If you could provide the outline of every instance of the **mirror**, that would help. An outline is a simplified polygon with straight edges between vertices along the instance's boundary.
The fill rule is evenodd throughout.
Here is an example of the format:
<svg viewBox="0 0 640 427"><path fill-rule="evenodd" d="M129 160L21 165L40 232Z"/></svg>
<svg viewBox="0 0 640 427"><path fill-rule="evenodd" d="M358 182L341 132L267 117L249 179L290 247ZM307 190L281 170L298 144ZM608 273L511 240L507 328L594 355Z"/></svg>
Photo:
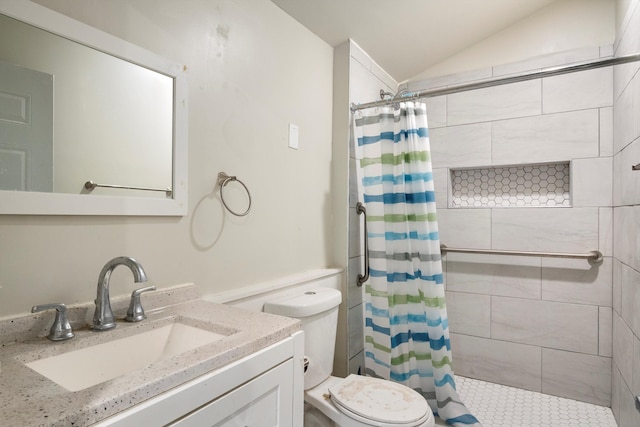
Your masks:
<svg viewBox="0 0 640 427"><path fill-rule="evenodd" d="M0 214L126 215L185 215L187 210L186 164L187 126L186 85L183 68L148 51L33 3L16 1L0 4Z"/></svg>

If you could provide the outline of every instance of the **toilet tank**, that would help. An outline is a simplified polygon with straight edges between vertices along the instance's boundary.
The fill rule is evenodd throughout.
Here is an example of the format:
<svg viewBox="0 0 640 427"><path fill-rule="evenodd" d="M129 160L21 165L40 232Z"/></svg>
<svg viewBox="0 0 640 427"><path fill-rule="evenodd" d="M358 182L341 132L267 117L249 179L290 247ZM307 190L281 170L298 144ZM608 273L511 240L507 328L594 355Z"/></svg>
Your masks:
<svg viewBox="0 0 640 427"><path fill-rule="evenodd" d="M300 291L300 293L265 303L264 308L265 312L276 314L301 320L305 343L305 357L308 358L309 364L304 376L304 386L305 390L315 387L331 375L335 348L338 313L338 307L342 299L340 291L328 288L319 288L311 290Z"/></svg>

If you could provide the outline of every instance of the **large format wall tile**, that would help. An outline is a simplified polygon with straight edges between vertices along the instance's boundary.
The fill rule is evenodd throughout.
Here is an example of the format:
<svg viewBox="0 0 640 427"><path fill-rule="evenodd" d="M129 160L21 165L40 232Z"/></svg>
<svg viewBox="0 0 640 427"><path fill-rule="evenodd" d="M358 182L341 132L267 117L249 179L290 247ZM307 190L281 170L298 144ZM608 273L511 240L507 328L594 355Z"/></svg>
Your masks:
<svg viewBox="0 0 640 427"><path fill-rule="evenodd" d="M447 111L448 125L453 125L480 122L485 122L518 117L522 117L541 114L541 80L536 80L459 93L448 95Z"/></svg>
<svg viewBox="0 0 640 427"><path fill-rule="evenodd" d="M611 397L612 395L611 407L612 411L618 422L619 422L620 404L620 388L621 376L619 371L614 364L612 367L612 392Z"/></svg>
<svg viewBox="0 0 640 427"><path fill-rule="evenodd" d="M571 352L542 348L542 392L554 395L592 403L608 407L611 403L611 359L607 357L594 356Z"/></svg>
<svg viewBox="0 0 640 427"><path fill-rule="evenodd" d="M634 119L634 139L640 138L640 75L636 74L632 82L632 90L634 101L633 117Z"/></svg>
<svg viewBox="0 0 640 427"><path fill-rule="evenodd" d="M634 334L640 336L640 273L627 265L622 265L621 276L621 310L620 314L623 320L631 329Z"/></svg>
<svg viewBox="0 0 640 427"><path fill-rule="evenodd" d="M352 308L348 308L349 341L348 339L349 347L349 358L353 357L358 353L363 350L364 342L363 320L364 316L362 303Z"/></svg>
<svg viewBox="0 0 640 427"><path fill-rule="evenodd" d="M352 156L349 160L349 207L355 207L358 201L360 201L358 179L358 161ZM353 155L353 148L350 144L350 151Z"/></svg>
<svg viewBox="0 0 640 427"><path fill-rule="evenodd" d="M451 332L482 337L490 337L490 325L491 303L489 295L484 295L455 292L446 292L447 312Z"/></svg>
<svg viewBox="0 0 640 427"><path fill-rule="evenodd" d="M491 164L491 123L479 123L469 125L455 126L433 129L430 132L430 139L432 162L435 167L454 167L469 166L481 164L487 165Z"/></svg>
<svg viewBox="0 0 640 427"><path fill-rule="evenodd" d="M452 253L446 255L447 277L447 289L451 291L534 299L541 299L541 261L539 257L503 256L505 255Z"/></svg>
<svg viewBox="0 0 640 427"><path fill-rule="evenodd" d="M598 248L598 230L599 216L597 208L525 208L521 209L496 209L492 211L492 248L497 249L539 251L562 252L588 252Z"/></svg>
<svg viewBox="0 0 640 427"><path fill-rule="evenodd" d="M612 326L613 318L613 310L609 307L599 307L599 350L598 354L601 356L612 357L612 346L613 324Z"/></svg>
<svg viewBox="0 0 640 427"><path fill-rule="evenodd" d="M637 1L634 6L629 8L629 10L635 9L633 13L630 17L629 24L619 33L623 36L618 40L615 52L616 56L621 56L633 54L640 52L640 12L637 6ZM637 61L627 64L614 67L614 100L618 97L623 89L627 86L629 82L636 73L640 65Z"/></svg>
<svg viewBox="0 0 640 427"><path fill-rule="evenodd" d="M489 248L491 240L491 209L485 209L463 210L457 209L446 209L438 212L440 242L448 246L453 247Z"/></svg>
<svg viewBox="0 0 640 427"><path fill-rule="evenodd" d="M449 181L449 170L446 168L435 168L432 172L433 174L434 186L436 201L436 206L438 210L442 209L446 209L448 205Z"/></svg>
<svg viewBox="0 0 640 427"><path fill-rule="evenodd" d="M640 257L637 255L640 254L640 206L624 206L614 208L614 252L617 259L635 269L640 271Z"/></svg>
<svg viewBox="0 0 640 427"><path fill-rule="evenodd" d="M598 249L605 257L609 256L613 256L613 208L609 207L602 207L598 209L599 217L599 238Z"/></svg>
<svg viewBox="0 0 640 427"><path fill-rule="evenodd" d="M615 311L613 314L613 360L625 381L629 381L632 377L633 367L633 347L634 339L633 332Z"/></svg>
<svg viewBox="0 0 640 427"><path fill-rule="evenodd" d="M628 88L622 92L621 96L616 99L614 105L613 125L615 130L613 143L614 149L614 153L618 152L633 140L634 132L634 117L633 119L634 107L633 92Z"/></svg>
<svg viewBox="0 0 640 427"><path fill-rule="evenodd" d="M619 420L619 427L636 427L640 425L640 412L636 409L636 405L635 401L636 393L631 392L627 384L624 380L620 382L620 388L619 405L620 405L618 421Z"/></svg>
<svg viewBox="0 0 640 427"><path fill-rule="evenodd" d="M600 158L578 159L574 160L571 164L572 175L571 184L572 205L575 207L596 206L611 206L613 201L612 193L613 183L612 169L613 165L611 157L598 157Z"/></svg>
<svg viewBox="0 0 640 427"><path fill-rule="evenodd" d="M441 76L431 77L423 80L415 81L411 81L406 84L407 89L411 92L416 92L424 90L433 90L462 83L490 78L492 74L491 68L485 68L467 71Z"/></svg>
<svg viewBox="0 0 640 427"><path fill-rule="evenodd" d="M446 104L447 100L446 96L438 96L424 99L427 109L427 120L430 133L433 129L445 126L447 125L446 112Z"/></svg>
<svg viewBox="0 0 640 427"><path fill-rule="evenodd" d="M451 333L451 342L454 373L461 375L534 391L541 391L541 349L537 347L515 343L487 339Z"/></svg>
<svg viewBox="0 0 640 427"><path fill-rule="evenodd" d="M606 107L604 108L600 108L599 112L600 118L600 156L613 156L614 153L613 148L613 107Z"/></svg>
<svg viewBox="0 0 640 427"><path fill-rule="evenodd" d="M640 171L632 170L632 166L640 163L640 140L636 140L624 148L617 156L617 171L616 182L619 192L619 204L624 205L635 205L640 204Z"/></svg>
<svg viewBox="0 0 640 427"><path fill-rule="evenodd" d="M630 381L633 393L640 396L640 340L638 336L634 336L633 343L633 364L632 369L633 373L633 377Z"/></svg>
<svg viewBox="0 0 640 427"><path fill-rule="evenodd" d="M622 313L622 306L621 298L622 294L621 290L622 286L621 282L622 278L622 272L623 264L616 258L614 258L613 269L612 299L613 310L614 310L618 313Z"/></svg>
<svg viewBox="0 0 640 427"><path fill-rule="evenodd" d="M375 71L376 67L366 55L359 54L359 56L350 62L350 81L355 83L350 85L350 101L357 103L364 103L379 99L379 90L383 89L386 91L395 91L395 85L390 86L386 82L382 80L372 72L372 67ZM351 49L352 55L358 49Z"/></svg>
<svg viewBox="0 0 640 427"><path fill-rule="evenodd" d="M524 159L527 163L555 161L564 161L579 158L597 157L599 153L599 113L597 109L572 112L543 115L500 121L493 123L493 164L514 164L521 163Z"/></svg>
<svg viewBox="0 0 640 427"><path fill-rule="evenodd" d="M542 258L542 299L547 301L570 302L611 307L612 303L612 262L610 258L605 258L600 264L593 264L581 259Z"/></svg>
<svg viewBox="0 0 640 427"><path fill-rule="evenodd" d="M524 72L537 71L544 68L554 67L593 60L600 58L600 48L597 46L591 46L543 55L528 59L512 63L493 66L493 76L501 76L511 74L519 74Z"/></svg>
<svg viewBox="0 0 640 427"><path fill-rule="evenodd" d="M530 300L502 297L492 297L492 307L491 328L492 338L496 339L552 348L591 354L598 354L598 307L594 306Z"/></svg>
<svg viewBox="0 0 640 427"><path fill-rule="evenodd" d="M612 67L606 67L592 70L562 75L543 79L542 83L543 93L543 114L611 106L613 102L612 93L613 77Z"/></svg>
<svg viewBox="0 0 640 427"><path fill-rule="evenodd" d="M364 261L363 256L358 256L349 259L348 270L347 291L348 301L348 307L351 308L362 303L363 299L363 287L357 285L357 281L358 275L364 273Z"/></svg>
<svg viewBox="0 0 640 427"><path fill-rule="evenodd" d="M349 369L348 373L353 374L360 375L364 373L365 359L364 355L364 351L361 351L351 358L349 360L348 369Z"/></svg>

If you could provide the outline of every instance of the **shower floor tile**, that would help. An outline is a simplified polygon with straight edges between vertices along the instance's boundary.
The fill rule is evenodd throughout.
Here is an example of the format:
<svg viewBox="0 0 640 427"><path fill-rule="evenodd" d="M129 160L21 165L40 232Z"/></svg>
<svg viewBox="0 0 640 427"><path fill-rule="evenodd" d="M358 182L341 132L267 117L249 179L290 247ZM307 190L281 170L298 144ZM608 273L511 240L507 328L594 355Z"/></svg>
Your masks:
<svg viewBox="0 0 640 427"><path fill-rule="evenodd" d="M475 417L486 427L617 427L616 422L610 408L600 406L516 388L458 376L456 376L456 383L457 389L463 401ZM443 421L437 420L436 425L446 425Z"/></svg>

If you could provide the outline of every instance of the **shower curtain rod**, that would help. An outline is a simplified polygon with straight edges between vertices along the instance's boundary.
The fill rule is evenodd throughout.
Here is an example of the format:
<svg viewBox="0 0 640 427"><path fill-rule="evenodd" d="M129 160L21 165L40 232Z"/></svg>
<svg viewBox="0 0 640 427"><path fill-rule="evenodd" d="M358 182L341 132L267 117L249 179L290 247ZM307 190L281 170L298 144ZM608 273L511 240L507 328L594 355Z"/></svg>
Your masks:
<svg viewBox="0 0 640 427"><path fill-rule="evenodd" d="M534 72L513 76L482 80L470 83L454 85L448 87L424 90L400 96L394 99L376 101L367 103L359 104L352 103L350 108L352 112L372 107L385 106L401 102L450 94L484 88L548 77L610 66L640 61L640 54L634 54L632 55L623 56L564 66L547 68Z"/></svg>

